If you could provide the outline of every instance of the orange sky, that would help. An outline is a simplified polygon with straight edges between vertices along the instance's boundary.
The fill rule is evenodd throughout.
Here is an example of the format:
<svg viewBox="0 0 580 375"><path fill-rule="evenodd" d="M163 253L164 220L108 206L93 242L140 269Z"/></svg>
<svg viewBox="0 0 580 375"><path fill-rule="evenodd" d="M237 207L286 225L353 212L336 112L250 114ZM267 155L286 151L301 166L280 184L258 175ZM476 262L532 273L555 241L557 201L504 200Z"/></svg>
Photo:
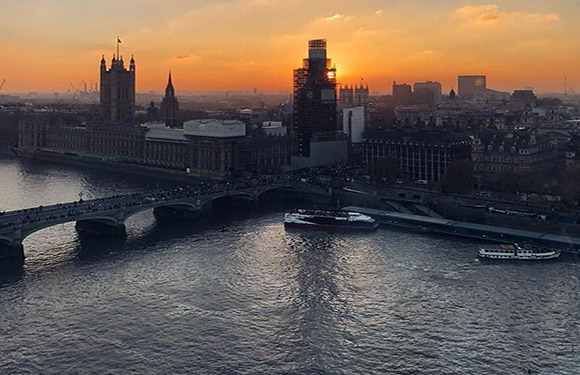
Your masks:
<svg viewBox="0 0 580 375"><path fill-rule="evenodd" d="M429 79L442 81L445 92L455 86L457 74L487 74L489 87L506 90L532 86L539 92L563 91L563 74L568 74L570 84L580 92L580 44L577 39L580 34L580 0L510 0L490 2L441 0L331 0L123 0L0 0L2 55L0 61L0 79L7 78L3 92L54 91L65 92L72 84L80 88L80 82L98 82L100 55L105 54L108 62L114 53L116 34L122 38L121 50L126 59L134 53L137 63L137 91L163 90L168 70L172 69L176 90L226 90L230 89L291 90L292 68L298 67L307 53L307 39L327 38L329 53L338 70L339 82L352 83L363 77L372 90L389 91L393 80L410 82Z"/></svg>

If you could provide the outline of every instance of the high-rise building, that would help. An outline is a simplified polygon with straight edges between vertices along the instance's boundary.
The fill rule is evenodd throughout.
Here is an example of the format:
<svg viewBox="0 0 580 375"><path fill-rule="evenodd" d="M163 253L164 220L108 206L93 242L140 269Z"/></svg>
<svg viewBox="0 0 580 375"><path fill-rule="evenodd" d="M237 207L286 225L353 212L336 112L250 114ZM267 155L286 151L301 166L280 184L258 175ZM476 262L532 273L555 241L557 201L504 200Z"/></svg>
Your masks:
<svg viewBox="0 0 580 375"><path fill-rule="evenodd" d="M458 76L458 94L460 98L470 100L477 96L485 93L487 89L486 82L486 75L468 75L466 76Z"/></svg>
<svg viewBox="0 0 580 375"><path fill-rule="evenodd" d="M134 118L135 110L135 59L131 57L129 69L125 68L122 55L118 60L114 54L110 69L108 69L103 55L100 66L100 106L102 119L107 123L132 123Z"/></svg>
<svg viewBox="0 0 580 375"><path fill-rule="evenodd" d="M401 84L397 84L395 80L393 83L392 89L392 93L394 100L400 103L404 104L410 100L412 96L412 87L409 85L405 83Z"/></svg>
<svg viewBox="0 0 580 375"><path fill-rule="evenodd" d="M365 107L361 106L353 108L343 108L343 132L348 136L351 143L361 143L364 141L363 134L365 130L366 126L367 115Z"/></svg>
<svg viewBox="0 0 580 375"><path fill-rule="evenodd" d="M171 71L169 74L167 86L165 91L165 95L162 100L161 107L161 114L162 118L165 122L166 126L174 128L180 126L179 119L179 104L177 99L175 95L175 90L172 83Z"/></svg>
<svg viewBox="0 0 580 375"><path fill-rule="evenodd" d="M295 155L301 157L310 157L310 145L314 135L318 133L335 133L337 129L337 122L336 109L337 105L336 90L336 69L332 67L331 60L327 59L326 40L322 39L309 40L309 51L308 58L303 60L303 67L294 70L294 92L293 97L294 113L292 133L296 141Z"/></svg>
<svg viewBox="0 0 580 375"><path fill-rule="evenodd" d="M413 87L413 91L417 94L423 95L432 99L432 103L437 104L441 102L442 94L442 88L441 83L433 81L428 81L424 82L416 82Z"/></svg>

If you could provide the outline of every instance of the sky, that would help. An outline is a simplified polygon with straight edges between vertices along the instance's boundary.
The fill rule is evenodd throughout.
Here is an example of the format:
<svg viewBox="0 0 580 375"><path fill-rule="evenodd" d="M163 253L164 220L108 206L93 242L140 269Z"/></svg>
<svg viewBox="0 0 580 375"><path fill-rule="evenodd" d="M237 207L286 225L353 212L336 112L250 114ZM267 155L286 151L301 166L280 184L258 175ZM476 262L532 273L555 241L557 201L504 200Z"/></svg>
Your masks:
<svg viewBox="0 0 580 375"><path fill-rule="evenodd" d="M137 91L163 90L171 69L176 90L292 90L292 69L299 67L307 52L307 40L317 38L328 39L328 56L336 63L338 82L345 84L358 83L362 77L373 91L390 92L392 82L441 81L445 92L456 86L457 74L487 74L489 87L507 91L532 86L536 92L562 92L566 73L570 85L580 91L580 0L498 0L494 1L454 0L121 0L0 0L0 40L2 47L0 62L0 80L7 79L3 92L63 92L72 87L79 88L82 82L98 82L100 58L104 54L109 64L116 47L117 34L121 39L121 53L127 62L133 53L137 63Z"/></svg>

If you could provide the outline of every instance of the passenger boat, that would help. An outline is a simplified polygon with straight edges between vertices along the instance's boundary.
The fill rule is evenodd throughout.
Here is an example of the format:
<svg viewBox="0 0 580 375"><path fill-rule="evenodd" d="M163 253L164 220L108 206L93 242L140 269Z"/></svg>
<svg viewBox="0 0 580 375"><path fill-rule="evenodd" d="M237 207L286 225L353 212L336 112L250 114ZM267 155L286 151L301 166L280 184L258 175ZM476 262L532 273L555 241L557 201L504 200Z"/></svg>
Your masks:
<svg viewBox="0 0 580 375"><path fill-rule="evenodd" d="M320 230L341 231L364 231L368 232L373 231L379 226L378 222L369 216L354 212L336 211L298 209L285 214L284 223L285 227L290 228L299 228Z"/></svg>
<svg viewBox="0 0 580 375"><path fill-rule="evenodd" d="M528 245L508 244L493 245L487 244L485 245L480 245L478 252L479 257L485 259L510 260L544 260L555 259L559 257L561 253L560 250L545 247Z"/></svg>

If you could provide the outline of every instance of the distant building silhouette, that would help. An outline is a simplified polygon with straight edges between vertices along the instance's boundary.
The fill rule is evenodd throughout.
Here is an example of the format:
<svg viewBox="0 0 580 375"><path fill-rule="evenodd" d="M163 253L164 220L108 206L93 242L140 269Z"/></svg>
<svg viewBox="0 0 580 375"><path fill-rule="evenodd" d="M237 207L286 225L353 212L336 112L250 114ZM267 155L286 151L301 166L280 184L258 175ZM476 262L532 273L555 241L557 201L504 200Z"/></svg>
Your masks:
<svg viewBox="0 0 580 375"><path fill-rule="evenodd" d="M308 58L303 60L303 67L294 70L294 115L292 132L296 139L296 155L302 157L310 157L311 142L315 133L329 133L337 131L337 122L336 109L337 105L336 94L336 69L331 66L331 60L327 58L326 39L309 40L309 53Z"/></svg>
<svg viewBox="0 0 580 375"><path fill-rule="evenodd" d="M369 97L369 91L368 84L364 86L361 82L360 85L355 86L354 91L354 105L360 107L365 107L368 105Z"/></svg>
<svg viewBox="0 0 580 375"><path fill-rule="evenodd" d="M441 102L442 94L442 87L440 82L432 81L427 81L425 82L418 82L414 83L413 87L413 91L417 94L422 95L428 98L428 102L438 104Z"/></svg>
<svg viewBox="0 0 580 375"><path fill-rule="evenodd" d="M353 105L354 103L354 92L353 87L346 84L345 86L341 86L339 92L339 99L341 104L349 105Z"/></svg>
<svg viewBox="0 0 580 375"><path fill-rule="evenodd" d="M458 76L458 94L460 98L470 100L477 96L485 93L487 89L486 79L486 75L469 75L465 76Z"/></svg>
<svg viewBox="0 0 580 375"><path fill-rule="evenodd" d="M403 104L410 102L412 95L412 87L409 85L405 83L401 84L397 84L395 80L393 83L392 89L393 99L397 102Z"/></svg>
<svg viewBox="0 0 580 375"><path fill-rule="evenodd" d="M369 90L368 85L361 84L363 83L352 86L346 85L340 87L339 92L339 101L342 106L346 108L358 107L362 106L365 107L368 105L369 97Z"/></svg>
<svg viewBox="0 0 580 375"><path fill-rule="evenodd" d="M149 106L146 108L147 114L147 121L150 122L154 122L158 121L159 115L159 111L154 102L152 101L151 101Z"/></svg>
<svg viewBox="0 0 580 375"><path fill-rule="evenodd" d="M134 119L135 109L135 59L131 57L129 69L125 69L123 58L117 59L114 54L110 69L108 69L103 55L100 66L100 106L102 119L107 123L132 123Z"/></svg>
<svg viewBox="0 0 580 375"><path fill-rule="evenodd" d="M179 104L177 99L175 95L175 91L172 82L171 71L169 74L167 86L165 91L165 95L161 103L161 114L162 118L165 122L166 126L174 128L180 126L179 119Z"/></svg>

